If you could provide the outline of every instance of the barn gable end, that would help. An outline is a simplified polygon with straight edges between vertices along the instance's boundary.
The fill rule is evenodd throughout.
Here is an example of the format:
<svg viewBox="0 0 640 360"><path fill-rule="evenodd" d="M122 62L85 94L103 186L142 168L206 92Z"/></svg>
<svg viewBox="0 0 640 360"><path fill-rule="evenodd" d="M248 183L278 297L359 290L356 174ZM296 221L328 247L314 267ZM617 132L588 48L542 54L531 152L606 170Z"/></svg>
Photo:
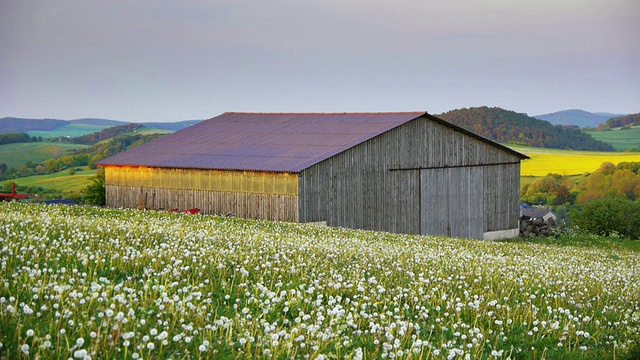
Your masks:
<svg viewBox="0 0 640 360"><path fill-rule="evenodd" d="M432 234L479 238L517 234L519 206L519 176L521 155L428 115L425 115L351 148L303 171L300 177L300 221L326 221L330 225L415 234Z"/></svg>

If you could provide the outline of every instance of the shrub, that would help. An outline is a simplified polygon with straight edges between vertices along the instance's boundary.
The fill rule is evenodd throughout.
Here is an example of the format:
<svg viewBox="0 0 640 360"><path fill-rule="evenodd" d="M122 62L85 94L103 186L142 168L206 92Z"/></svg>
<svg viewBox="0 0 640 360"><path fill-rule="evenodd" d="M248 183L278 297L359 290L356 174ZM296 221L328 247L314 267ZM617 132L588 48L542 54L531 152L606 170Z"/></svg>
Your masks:
<svg viewBox="0 0 640 360"><path fill-rule="evenodd" d="M581 210L575 212L572 217L573 224L591 233L604 236L619 235L626 238L635 239L640 239L640 203L635 203L630 200L612 197L607 198L590 202L584 205Z"/></svg>
<svg viewBox="0 0 640 360"><path fill-rule="evenodd" d="M97 171L96 177L91 180L94 182L85 189L85 197L84 199L87 204L94 205L104 206L106 204L105 183L105 177L104 168L102 168Z"/></svg>

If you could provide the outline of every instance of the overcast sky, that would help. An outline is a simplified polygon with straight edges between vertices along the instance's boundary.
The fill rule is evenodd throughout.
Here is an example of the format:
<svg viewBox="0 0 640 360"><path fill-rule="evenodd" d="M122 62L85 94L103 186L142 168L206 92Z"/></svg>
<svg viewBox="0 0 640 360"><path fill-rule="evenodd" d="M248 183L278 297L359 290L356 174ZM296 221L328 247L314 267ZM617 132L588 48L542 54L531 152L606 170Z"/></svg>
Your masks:
<svg viewBox="0 0 640 360"><path fill-rule="evenodd" d="M640 0L491 0L487 1L425 0L395 1L369 0L253 0L169 0L0 0L0 117L63 118L98 117L129 121L171 121L209 118L227 111L276 112L363 112L424 110L434 114L458 108L487 105L535 115L578 107L593 112L640 113Z"/></svg>

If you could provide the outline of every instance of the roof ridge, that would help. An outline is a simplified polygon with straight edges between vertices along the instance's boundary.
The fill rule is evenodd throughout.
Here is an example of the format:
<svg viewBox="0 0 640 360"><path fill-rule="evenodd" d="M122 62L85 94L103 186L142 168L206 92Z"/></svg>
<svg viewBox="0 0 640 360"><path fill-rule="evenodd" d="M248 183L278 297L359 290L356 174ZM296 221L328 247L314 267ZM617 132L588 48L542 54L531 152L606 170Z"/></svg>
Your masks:
<svg viewBox="0 0 640 360"><path fill-rule="evenodd" d="M229 112L224 112L224 114L233 115L308 115L312 116L333 115L377 115L400 114L419 114L423 115L428 113L425 111L401 111L379 112L236 112L233 111Z"/></svg>

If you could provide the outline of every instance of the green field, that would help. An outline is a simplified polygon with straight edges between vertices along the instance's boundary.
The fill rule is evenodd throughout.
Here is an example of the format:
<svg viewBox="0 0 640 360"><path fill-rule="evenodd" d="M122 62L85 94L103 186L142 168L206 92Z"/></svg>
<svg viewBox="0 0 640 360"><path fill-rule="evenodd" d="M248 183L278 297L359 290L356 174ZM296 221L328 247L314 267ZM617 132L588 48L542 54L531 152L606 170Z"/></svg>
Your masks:
<svg viewBox="0 0 640 360"><path fill-rule="evenodd" d="M71 206L32 205L0 202L0 282L0 359L87 359L148 359L243 358L378 359L383 358L430 359L635 359L640 353L640 253L613 240L605 244L596 238L579 243L496 242L413 236L220 217Z"/></svg>
<svg viewBox="0 0 640 360"><path fill-rule="evenodd" d="M634 148L640 146L640 126L635 126L630 129L623 130L619 128L607 131L587 131L594 139L612 144L617 151L624 151L630 148Z"/></svg>
<svg viewBox="0 0 640 360"><path fill-rule="evenodd" d="M169 134L175 132L173 131L164 129L156 128L151 128L143 127L135 131L126 133L126 134L131 135L139 134L143 135L156 134Z"/></svg>
<svg viewBox="0 0 640 360"><path fill-rule="evenodd" d="M6 144L0 145L0 163L6 163L8 167L12 167L16 168L30 161L37 163L41 163L49 159L67 154L68 150L83 148L87 147L86 145L70 144L54 142L34 142L30 143L22 143Z"/></svg>
<svg viewBox="0 0 640 360"><path fill-rule="evenodd" d="M115 126L113 125L97 125L77 123L72 123L50 131L30 131L26 132L31 136L40 136L44 138L48 138L51 137L55 138L60 137L76 137L100 131L107 128Z"/></svg>
<svg viewBox="0 0 640 360"><path fill-rule="evenodd" d="M18 189L29 187L41 187L48 190L55 190L66 197L72 195L81 193L86 187L92 183L92 178L96 175L96 170L89 170L84 166L82 171L78 171L73 175L69 175L69 171L65 170L54 174L38 175L15 179L7 181L14 182L18 185Z"/></svg>
<svg viewBox="0 0 640 360"><path fill-rule="evenodd" d="M522 176L545 176L550 173L556 173L564 176L573 175L577 175L595 171L600 167L603 162L611 162L617 165L619 162L640 162L640 153L612 152L599 152L551 149L533 147L517 145L509 145L507 146L531 157L531 159L522 161L521 170Z"/></svg>

